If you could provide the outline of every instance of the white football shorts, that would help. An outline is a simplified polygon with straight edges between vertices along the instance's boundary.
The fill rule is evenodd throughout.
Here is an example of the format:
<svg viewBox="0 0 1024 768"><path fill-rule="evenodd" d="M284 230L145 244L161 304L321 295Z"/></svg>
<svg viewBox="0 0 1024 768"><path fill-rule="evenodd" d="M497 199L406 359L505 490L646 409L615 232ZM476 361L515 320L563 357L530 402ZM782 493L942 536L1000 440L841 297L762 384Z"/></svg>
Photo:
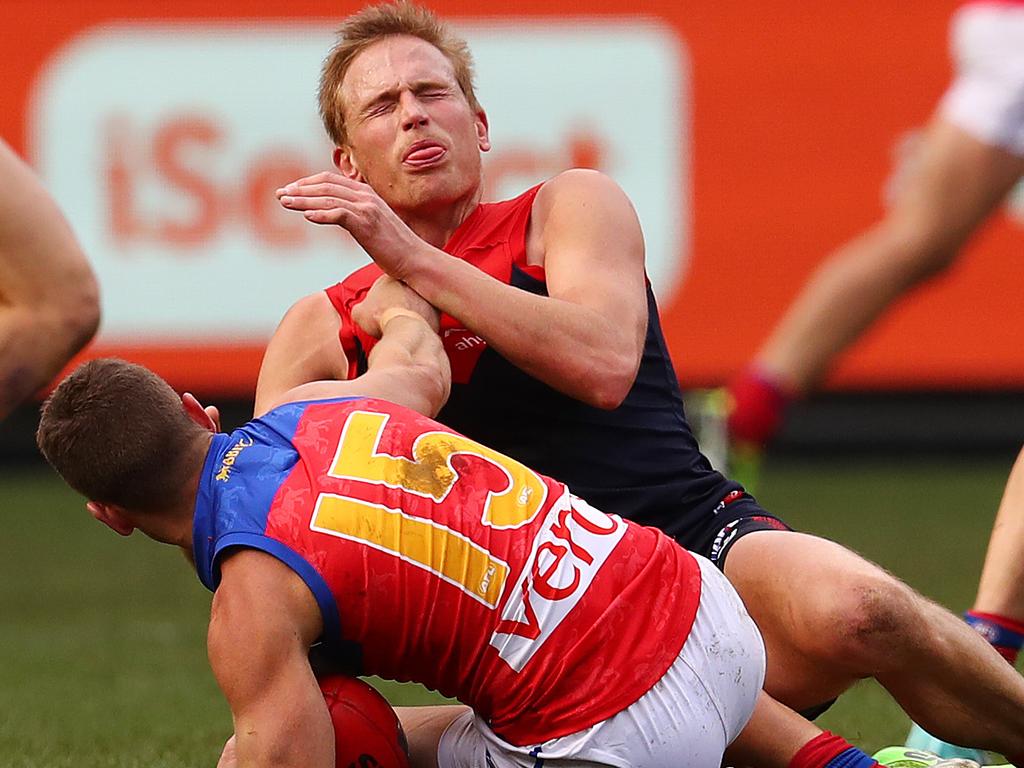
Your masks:
<svg viewBox="0 0 1024 768"><path fill-rule="evenodd" d="M961 7L953 17L950 34L950 47L956 70L956 78L944 96L939 108L941 116L984 143L1003 148L1024 157L1024 4L989 2L974 2Z"/></svg>
<svg viewBox="0 0 1024 768"><path fill-rule="evenodd" d="M618 768L719 768L724 751L748 721L764 681L765 653L762 638L735 590L720 571L706 559L695 555L702 573L702 597L691 633L673 666L643 697L617 715L576 733L531 746L508 745L470 710L451 723L441 738L438 749L439 768L595 768L606 765Z"/></svg>

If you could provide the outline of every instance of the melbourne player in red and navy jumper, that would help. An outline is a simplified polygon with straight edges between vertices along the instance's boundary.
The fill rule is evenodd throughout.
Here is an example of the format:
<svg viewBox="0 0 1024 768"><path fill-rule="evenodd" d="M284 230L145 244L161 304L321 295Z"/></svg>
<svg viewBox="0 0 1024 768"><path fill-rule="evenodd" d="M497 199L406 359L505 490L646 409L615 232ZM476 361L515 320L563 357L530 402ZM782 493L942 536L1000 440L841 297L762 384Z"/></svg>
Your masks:
<svg viewBox="0 0 1024 768"><path fill-rule="evenodd" d="M648 324L643 355L634 384L622 404L613 410L598 409L554 390L513 365L455 319L443 313L440 332L452 366L452 395L437 420L565 482L596 506L644 524L657 526L688 548L719 563L740 519L745 530L786 527L778 519L764 511L741 487L714 470L701 452L686 420L681 393L661 330L654 294L647 285ZM507 284L545 296L544 268L526 263L526 231L539 185L508 201L480 204L452 235L444 250ZM375 342L352 321L351 312L383 272L373 263L326 290L341 319L340 340L349 362L350 379L365 370L366 356Z"/></svg>
<svg viewBox="0 0 1024 768"><path fill-rule="evenodd" d="M559 483L405 408L378 399L351 398L286 404L230 434L215 435L201 475L194 522L194 558L201 581L213 591L218 587L220 555L237 546L261 550L284 562L305 581L321 609L327 646L360 649L361 673L419 682L470 705L491 736L506 745L537 745L581 732L626 710L659 683L680 658L701 606L703 571L714 574L707 601L723 590L720 574L658 532L597 511ZM748 717L764 671L760 640L751 621L744 642L736 645L747 666L743 704L734 708L729 737ZM707 688L736 688L731 681L704 680Z"/></svg>

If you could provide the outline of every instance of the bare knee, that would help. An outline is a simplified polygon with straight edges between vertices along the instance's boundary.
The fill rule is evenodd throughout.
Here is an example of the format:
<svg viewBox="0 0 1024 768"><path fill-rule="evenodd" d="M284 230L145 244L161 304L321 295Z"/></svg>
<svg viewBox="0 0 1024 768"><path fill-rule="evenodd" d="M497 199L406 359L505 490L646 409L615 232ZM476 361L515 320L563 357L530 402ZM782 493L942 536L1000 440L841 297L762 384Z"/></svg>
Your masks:
<svg viewBox="0 0 1024 768"><path fill-rule="evenodd" d="M831 615L826 623L832 630L830 642L836 663L849 668L858 676L874 676L890 666L903 662L922 626L924 600L905 584L879 570L853 576L835 591L829 609Z"/></svg>

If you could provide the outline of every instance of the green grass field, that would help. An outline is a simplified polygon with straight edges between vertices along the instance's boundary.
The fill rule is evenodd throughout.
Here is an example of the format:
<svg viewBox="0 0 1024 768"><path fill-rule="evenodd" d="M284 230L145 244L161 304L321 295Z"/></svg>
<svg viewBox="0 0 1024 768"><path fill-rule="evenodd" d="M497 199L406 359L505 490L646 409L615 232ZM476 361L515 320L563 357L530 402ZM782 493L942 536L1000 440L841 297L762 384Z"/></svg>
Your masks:
<svg viewBox="0 0 1024 768"><path fill-rule="evenodd" d="M44 469L0 473L0 515L4 526L0 588L0 764L5 768L179 768L214 765L222 742L230 734L230 718L206 664L204 640L209 597L178 552L136 536L125 542L89 518L78 499ZM971 602L994 512L1013 457L1003 460L978 463L922 462L775 464L768 466L759 499L795 526L837 539L878 562L926 594L957 611ZM862 684L846 695L820 722L870 751L902 740L908 720L874 684ZM382 685L395 703L423 703L433 699L417 687Z"/></svg>

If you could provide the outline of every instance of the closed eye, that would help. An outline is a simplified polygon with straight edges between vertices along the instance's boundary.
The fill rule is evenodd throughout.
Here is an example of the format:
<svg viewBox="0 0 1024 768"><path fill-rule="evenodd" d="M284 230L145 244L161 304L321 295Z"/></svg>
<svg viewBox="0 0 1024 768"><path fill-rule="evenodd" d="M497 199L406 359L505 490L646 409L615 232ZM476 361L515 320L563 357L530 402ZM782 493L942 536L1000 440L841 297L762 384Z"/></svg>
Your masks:
<svg viewBox="0 0 1024 768"><path fill-rule="evenodd" d="M364 112L365 115L370 117L385 114L393 110L395 106L396 102L389 100L379 102L368 107Z"/></svg>
<svg viewBox="0 0 1024 768"><path fill-rule="evenodd" d="M451 89L435 87L433 88L427 88L417 91L417 96L420 98L432 99L437 98L443 98L451 94Z"/></svg>

